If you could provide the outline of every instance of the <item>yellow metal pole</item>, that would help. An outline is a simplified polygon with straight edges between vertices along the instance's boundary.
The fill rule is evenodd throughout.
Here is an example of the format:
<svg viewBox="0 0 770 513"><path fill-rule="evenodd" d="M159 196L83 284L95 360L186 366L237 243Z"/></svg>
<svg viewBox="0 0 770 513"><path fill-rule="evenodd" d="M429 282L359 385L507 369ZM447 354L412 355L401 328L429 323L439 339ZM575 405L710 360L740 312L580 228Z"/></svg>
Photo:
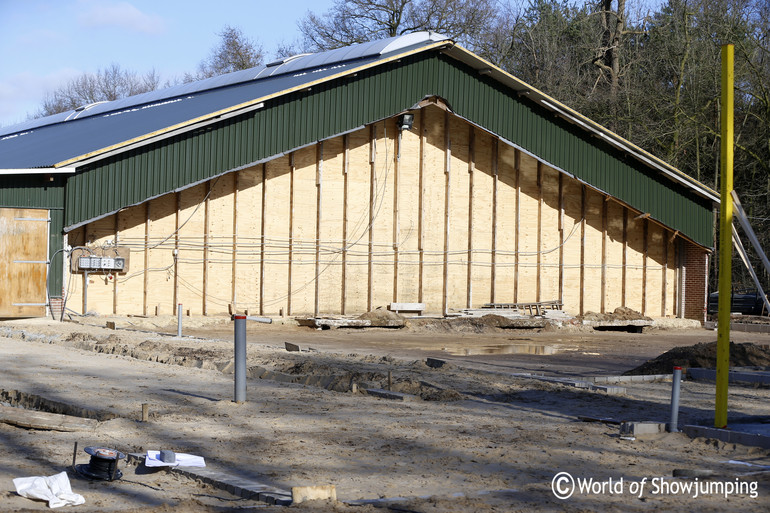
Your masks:
<svg viewBox="0 0 770 513"><path fill-rule="evenodd" d="M726 427L727 421L730 333L732 236L733 207L731 193L733 186L733 136L734 82L734 45L723 45L721 54L722 64L721 99L721 195L720 222L718 329L716 375L715 414L714 425L718 428Z"/></svg>

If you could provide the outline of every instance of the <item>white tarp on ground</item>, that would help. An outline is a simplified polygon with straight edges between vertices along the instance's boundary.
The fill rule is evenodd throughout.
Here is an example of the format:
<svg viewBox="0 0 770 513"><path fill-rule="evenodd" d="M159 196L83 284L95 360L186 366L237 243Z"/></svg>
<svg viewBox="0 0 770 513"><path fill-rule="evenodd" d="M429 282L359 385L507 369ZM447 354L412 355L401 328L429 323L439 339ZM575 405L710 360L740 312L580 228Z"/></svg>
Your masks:
<svg viewBox="0 0 770 513"><path fill-rule="evenodd" d="M52 476L44 477L37 476L17 478L13 480L14 485L18 494L27 498L47 501L50 508L55 508L67 505L77 505L82 504L86 501L83 496L72 492L71 486L66 471Z"/></svg>

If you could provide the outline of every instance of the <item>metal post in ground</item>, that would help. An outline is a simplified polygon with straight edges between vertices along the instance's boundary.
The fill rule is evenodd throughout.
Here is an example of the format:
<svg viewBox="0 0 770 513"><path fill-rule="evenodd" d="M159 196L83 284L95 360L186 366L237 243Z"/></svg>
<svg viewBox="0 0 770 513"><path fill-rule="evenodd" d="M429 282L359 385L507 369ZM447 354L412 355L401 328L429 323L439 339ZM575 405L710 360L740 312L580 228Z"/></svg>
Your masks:
<svg viewBox="0 0 770 513"><path fill-rule="evenodd" d="M177 309L178 326L177 327L177 337L182 337L182 319L183 305L179 302Z"/></svg>
<svg viewBox="0 0 770 513"><path fill-rule="evenodd" d="M680 388L682 372L682 368L677 366L673 370L671 403L671 419L668 428L668 432L678 432L678 414L679 410Z"/></svg>
<svg viewBox="0 0 770 513"><path fill-rule="evenodd" d="M246 328L247 316L243 315L234 315L234 381L234 401L237 403L245 402L246 398Z"/></svg>

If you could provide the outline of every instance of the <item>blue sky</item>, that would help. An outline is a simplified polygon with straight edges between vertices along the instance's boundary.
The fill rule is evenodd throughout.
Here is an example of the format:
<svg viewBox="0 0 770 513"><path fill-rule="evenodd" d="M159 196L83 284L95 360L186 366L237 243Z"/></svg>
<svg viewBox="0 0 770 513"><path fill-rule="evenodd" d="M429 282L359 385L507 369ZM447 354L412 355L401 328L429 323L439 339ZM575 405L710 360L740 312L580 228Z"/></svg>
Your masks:
<svg viewBox="0 0 770 513"><path fill-rule="evenodd" d="M209 55L219 41L218 34L226 24L240 28L246 35L262 45L269 60L280 42L291 42L300 36L296 22L309 10L319 13L328 11L334 0L207 0L0 0L0 41L2 49L0 61L0 127L20 122L39 109L45 94L84 72L94 72L113 63L141 74L154 68L160 75L163 82L196 70L198 63Z"/></svg>

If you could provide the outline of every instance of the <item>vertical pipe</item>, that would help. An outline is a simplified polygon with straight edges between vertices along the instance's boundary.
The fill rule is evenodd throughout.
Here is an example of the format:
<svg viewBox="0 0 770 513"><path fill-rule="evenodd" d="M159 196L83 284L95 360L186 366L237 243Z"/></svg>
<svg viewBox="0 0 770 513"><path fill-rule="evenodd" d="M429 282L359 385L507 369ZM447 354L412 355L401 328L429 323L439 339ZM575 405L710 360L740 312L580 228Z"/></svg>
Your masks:
<svg viewBox="0 0 770 513"><path fill-rule="evenodd" d="M246 399L246 328L247 316L243 315L233 315L234 323L234 401L237 403L243 403Z"/></svg>
<svg viewBox="0 0 770 513"><path fill-rule="evenodd" d="M182 335L182 323L183 307L182 303L178 303L177 306L177 316L178 320L177 333L177 337L181 337Z"/></svg>
<svg viewBox="0 0 770 513"><path fill-rule="evenodd" d="M734 77L733 65L734 47L728 44L722 46L721 115L721 191L719 261L718 336L717 347L715 411L714 426L720 428L727 426L728 379L729 369L730 319L731 297L732 224L733 210L731 193L733 186L733 113L734 93L733 89Z"/></svg>
<svg viewBox="0 0 770 513"><path fill-rule="evenodd" d="M668 427L668 431L673 432L678 432L678 414L679 410L680 388L682 371L682 367L675 366L673 371L671 403L671 419Z"/></svg>

